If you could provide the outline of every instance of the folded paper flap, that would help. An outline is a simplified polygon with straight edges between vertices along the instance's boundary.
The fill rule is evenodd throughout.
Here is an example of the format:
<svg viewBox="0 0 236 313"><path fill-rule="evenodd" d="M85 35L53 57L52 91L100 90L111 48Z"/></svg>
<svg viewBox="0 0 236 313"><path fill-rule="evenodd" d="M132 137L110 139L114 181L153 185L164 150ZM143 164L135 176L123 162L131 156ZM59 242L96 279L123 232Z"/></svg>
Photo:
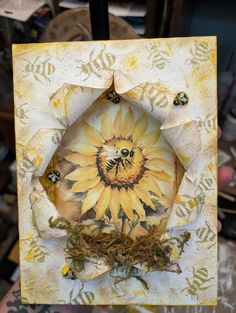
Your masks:
<svg viewBox="0 0 236 313"><path fill-rule="evenodd" d="M34 184L33 190L30 195L30 199L31 207L35 224L40 237L43 239L50 239L60 237L68 235L65 230L55 229L49 227L49 218L55 218L59 217L58 211L52 202L48 197L42 185L38 182L36 177Z"/></svg>
<svg viewBox="0 0 236 313"><path fill-rule="evenodd" d="M28 141L24 149L25 154L35 167L35 175L42 175L53 155L60 143L64 133L67 128L84 113L84 112L100 95L105 90L84 87L66 84L64 84L51 98L49 106L50 105L51 110L55 117L56 122L60 123L62 129L54 129L44 128L38 129L32 137Z"/></svg>
<svg viewBox="0 0 236 313"><path fill-rule="evenodd" d="M117 69L114 73L114 86L117 93L122 95L123 94L127 92L127 91L132 89L135 87L135 83L133 83L131 79L126 76L122 71L118 70Z"/></svg>
<svg viewBox="0 0 236 313"><path fill-rule="evenodd" d="M193 182L200 179L201 176L205 175L210 171L211 167L214 168L213 164L217 163L216 162L215 152L215 144L209 144L211 145L206 145L202 147L198 154L193 160L193 161L188 169L187 173L186 171L186 177ZM214 176L214 180L216 180L216 174L211 171L212 175Z"/></svg>
<svg viewBox="0 0 236 313"><path fill-rule="evenodd" d="M97 277L101 275L110 270L110 267L101 259L88 258L86 263L85 264L85 268L78 275L81 281L88 281Z"/></svg>
<svg viewBox="0 0 236 313"><path fill-rule="evenodd" d="M82 86L68 84L64 84L50 99L50 107L56 119L60 122L62 126L66 128L79 118L88 108L106 89L91 88Z"/></svg>
<svg viewBox="0 0 236 313"><path fill-rule="evenodd" d="M204 195L199 191L198 186L187 178L187 171L182 180L177 193L175 201L168 219L167 228L168 229L180 227L193 223L197 218L201 211L204 203ZM187 189L187 194L186 192Z"/></svg>
<svg viewBox="0 0 236 313"><path fill-rule="evenodd" d="M190 167L200 152L202 148L201 138L199 130L195 121L191 121L181 125L172 127L164 128L161 127L162 132L173 150L174 150L180 161L183 165L186 170Z"/></svg>
<svg viewBox="0 0 236 313"><path fill-rule="evenodd" d="M121 95L126 99L132 103L142 108L146 112L155 118L162 122L163 122L168 115L171 109L173 100L175 94L166 86L160 81L154 82L145 82L126 91Z"/></svg>
<svg viewBox="0 0 236 313"><path fill-rule="evenodd" d="M33 171L34 176L40 176L43 174L47 167L60 142L65 131L65 129L57 129L41 128L29 139L24 148L24 153L27 158L31 161L35 168L34 173Z"/></svg>

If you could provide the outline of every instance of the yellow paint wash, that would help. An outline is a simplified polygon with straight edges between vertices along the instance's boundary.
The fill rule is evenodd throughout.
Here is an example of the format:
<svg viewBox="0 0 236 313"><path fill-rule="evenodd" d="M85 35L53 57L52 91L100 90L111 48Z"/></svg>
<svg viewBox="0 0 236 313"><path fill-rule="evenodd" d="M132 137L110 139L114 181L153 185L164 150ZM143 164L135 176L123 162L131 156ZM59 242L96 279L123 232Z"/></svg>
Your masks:
<svg viewBox="0 0 236 313"><path fill-rule="evenodd" d="M61 103L60 99L56 99L53 103L54 108L58 109L57 108L61 105Z"/></svg>

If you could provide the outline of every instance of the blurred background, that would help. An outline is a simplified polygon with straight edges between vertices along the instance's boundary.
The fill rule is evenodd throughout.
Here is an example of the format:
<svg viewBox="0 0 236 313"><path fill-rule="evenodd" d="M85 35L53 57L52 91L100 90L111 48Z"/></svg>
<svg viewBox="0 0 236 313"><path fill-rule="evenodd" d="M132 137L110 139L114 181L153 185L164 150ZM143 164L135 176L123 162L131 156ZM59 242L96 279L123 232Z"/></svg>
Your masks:
<svg viewBox="0 0 236 313"><path fill-rule="evenodd" d="M19 275L19 262L17 216L16 173L14 131L13 89L12 80L12 62L11 47L12 43L18 43L91 40L96 37L92 34L90 14L88 1L72 0L0 0L0 300ZM142 0L138 1L126 0L110 0L109 5L109 21L110 39L126 39L216 35L218 42L218 99L219 125L223 128L222 137L219 142L219 166L227 165L236 171L236 20L235 16L236 4L235 0ZM236 251L236 181L218 193L219 218L223 226L219 236L219 305L215 308L188 307L182 308L161 307L157 308L126 307L108 308L94 308L99 311L120 312L196 313L219 312L223 313L236 312L235 286L236 282L236 260L234 256ZM27 110L22 106L18 113L23 119L27 117ZM92 17L92 23L98 23L95 13ZM211 235L203 231L205 241ZM207 119L203 127L208 128Z"/></svg>

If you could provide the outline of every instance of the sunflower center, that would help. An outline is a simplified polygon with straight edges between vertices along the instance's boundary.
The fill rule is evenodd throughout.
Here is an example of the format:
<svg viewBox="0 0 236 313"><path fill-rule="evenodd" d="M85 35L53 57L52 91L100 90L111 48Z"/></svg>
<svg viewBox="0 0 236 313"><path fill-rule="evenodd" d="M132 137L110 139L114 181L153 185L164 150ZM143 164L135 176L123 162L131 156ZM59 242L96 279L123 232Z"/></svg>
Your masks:
<svg viewBox="0 0 236 313"><path fill-rule="evenodd" d="M104 182L107 184L118 187L131 187L139 181L142 176L144 172L144 168L145 160L141 148L136 145L132 140L120 138L113 138L113 139L106 141L103 146L99 149L97 157L97 163L98 171Z"/></svg>

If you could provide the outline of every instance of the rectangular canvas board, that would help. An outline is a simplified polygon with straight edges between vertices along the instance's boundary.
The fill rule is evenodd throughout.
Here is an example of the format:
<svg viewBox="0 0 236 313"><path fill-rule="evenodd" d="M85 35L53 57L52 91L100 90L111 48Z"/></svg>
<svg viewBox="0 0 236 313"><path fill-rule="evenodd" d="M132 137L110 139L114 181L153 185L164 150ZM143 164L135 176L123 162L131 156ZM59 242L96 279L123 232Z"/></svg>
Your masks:
<svg viewBox="0 0 236 313"><path fill-rule="evenodd" d="M93 304L204 305L217 305L217 156L216 37L188 37L181 38L30 44L13 44L15 120L16 140L20 247L21 293L23 303L74 304Z"/></svg>

